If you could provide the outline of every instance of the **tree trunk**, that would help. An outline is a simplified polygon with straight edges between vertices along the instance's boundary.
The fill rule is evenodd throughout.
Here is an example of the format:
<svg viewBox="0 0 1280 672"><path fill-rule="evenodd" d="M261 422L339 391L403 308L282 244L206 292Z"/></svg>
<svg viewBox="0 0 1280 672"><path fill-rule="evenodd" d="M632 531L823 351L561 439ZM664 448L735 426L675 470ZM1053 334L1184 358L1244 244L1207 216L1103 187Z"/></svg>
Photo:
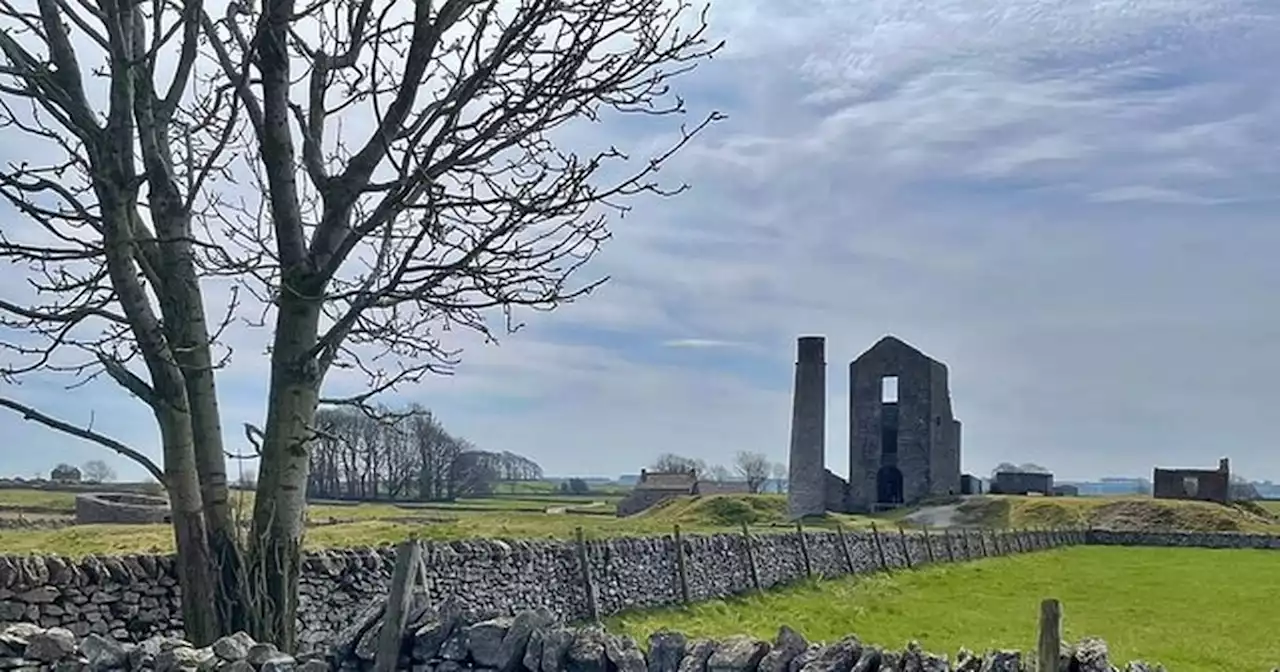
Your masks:
<svg viewBox="0 0 1280 672"><path fill-rule="evenodd" d="M285 651L295 648L298 580L301 544L305 526L306 499L305 494L309 468L309 444L315 438L313 425L319 394L320 375L316 360L308 354L317 341L320 307L317 302L300 298L287 291L281 299L276 322L268 412L263 442L248 569L255 587L253 635L263 641L271 641Z"/></svg>
<svg viewBox="0 0 1280 672"><path fill-rule="evenodd" d="M198 477L212 567L218 584L215 605L221 635L244 629L247 624L246 599L241 576L243 565L238 546L236 521L230 503L222 429L205 308L190 242L190 223L180 200L171 195L166 199L159 199L167 216L162 230L174 237L161 239L165 262L162 272L167 281L160 290L164 296L160 304L165 320L165 330L182 373L189 406L195 469Z"/></svg>
<svg viewBox="0 0 1280 672"><path fill-rule="evenodd" d="M198 476L194 459L193 438L189 415L171 406L156 410L156 416L161 429L167 492L169 497L177 554L177 571L182 593L181 603L184 627L188 639L198 646L210 645L220 634L218 619L213 608L216 591Z"/></svg>

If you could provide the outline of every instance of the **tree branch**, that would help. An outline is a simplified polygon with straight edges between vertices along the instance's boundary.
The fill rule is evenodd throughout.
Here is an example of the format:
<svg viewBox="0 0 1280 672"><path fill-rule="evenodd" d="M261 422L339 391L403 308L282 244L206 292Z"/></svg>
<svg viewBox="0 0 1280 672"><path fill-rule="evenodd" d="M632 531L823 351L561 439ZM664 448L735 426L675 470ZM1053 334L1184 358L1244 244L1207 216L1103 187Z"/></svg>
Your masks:
<svg viewBox="0 0 1280 672"><path fill-rule="evenodd" d="M143 467L161 484L166 484L165 474L150 458L114 439L85 428L78 427L40 412L30 407L7 398L0 397L0 407L5 407L22 415L24 420L34 421L45 426L97 444L132 460Z"/></svg>

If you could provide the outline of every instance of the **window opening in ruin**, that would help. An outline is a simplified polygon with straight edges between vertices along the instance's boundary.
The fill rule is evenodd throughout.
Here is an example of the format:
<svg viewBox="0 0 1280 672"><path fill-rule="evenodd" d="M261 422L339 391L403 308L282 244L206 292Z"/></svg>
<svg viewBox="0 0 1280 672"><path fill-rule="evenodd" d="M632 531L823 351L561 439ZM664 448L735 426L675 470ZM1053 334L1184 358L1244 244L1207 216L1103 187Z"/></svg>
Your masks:
<svg viewBox="0 0 1280 672"><path fill-rule="evenodd" d="M1182 480L1182 485L1184 493L1188 496L1193 497L1197 495L1199 487L1199 479L1195 477L1184 477Z"/></svg>
<svg viewBox="0 0 1280 672"><path fill-rule="evenodd" d="M896 427L882 427L881 448L882 454L887 456L889 455L896 456L898 452L898 431Z"/></svg>
<svg viewBox="0 0 1280 672"><path fill-rule="evenodd" d="M898 376L883 376L881 382L881 399L882 403L898 403Z"/></svg>

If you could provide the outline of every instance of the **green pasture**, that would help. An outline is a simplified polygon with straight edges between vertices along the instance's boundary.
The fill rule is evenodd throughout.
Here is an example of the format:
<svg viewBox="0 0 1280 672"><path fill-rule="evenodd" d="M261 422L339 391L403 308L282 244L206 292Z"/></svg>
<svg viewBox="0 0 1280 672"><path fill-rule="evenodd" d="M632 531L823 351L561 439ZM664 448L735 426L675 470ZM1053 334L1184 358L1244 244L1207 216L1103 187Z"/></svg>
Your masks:
<svg viewBox="0 0 1280 672"><path fill-rule="evenodd" d="M1267 670L1280 666L1280 642L1275 635L1280 616L1280 554L1274 551L1153 548L1078 547L827 582L809 582L795 587L739 599L702 603L686 608L639 612L611 618L608 628L644 639L653 631L667 627L693 636L718 637L744 633L771 639L783 623L818 641L832 641L852 632L867 642L900 649L910 640L919 640L926 650L953 655L961 646L976 650L999 648L1035 649L1039 602L1051 597L1062 601L1065 638L1074 643L1084 636L1099 636L1110 644L1114 664L1136 659L1158 662L1177 672L1221 672L1225 670Z"/></svg>

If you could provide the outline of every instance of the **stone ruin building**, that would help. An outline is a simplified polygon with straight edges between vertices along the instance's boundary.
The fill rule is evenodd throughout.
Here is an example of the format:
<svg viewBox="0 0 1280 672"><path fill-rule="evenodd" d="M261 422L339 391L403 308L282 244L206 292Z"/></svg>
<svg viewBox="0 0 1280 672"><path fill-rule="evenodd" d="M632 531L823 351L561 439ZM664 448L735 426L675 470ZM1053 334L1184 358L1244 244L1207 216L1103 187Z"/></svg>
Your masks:
<svg viewBox="0 0 1280 672"><path fill-rule="evenodd" d="M947 367L894 336L886 336L849 364L849 472L847 481L825 468L826 361L824 336L802 336L798 340L789 465L789 514L794 518L833 512L862 513L913 504L930 497L956 495L961 493L960 450L961 424L952 414Z"/></svg>
<svg viewBox="0 0 1280 672"><path fill-rule="evenodd" d="M1228 458L1221 458L1217 470L1177 469L1169 469L1155 468L1153 476L1153 497L1163 499L1177 499L1207 501L1225 504L1230 501L1230 467Z"/></svg>
<svg viewBox="0 0 1280 672"><path fill-rule="evenodd" d="M170 504L167 498L139 493L129 493L88 493L77 495L75 499L75 521L76 525L97 524L155 524L171 522Z"/></svg>

